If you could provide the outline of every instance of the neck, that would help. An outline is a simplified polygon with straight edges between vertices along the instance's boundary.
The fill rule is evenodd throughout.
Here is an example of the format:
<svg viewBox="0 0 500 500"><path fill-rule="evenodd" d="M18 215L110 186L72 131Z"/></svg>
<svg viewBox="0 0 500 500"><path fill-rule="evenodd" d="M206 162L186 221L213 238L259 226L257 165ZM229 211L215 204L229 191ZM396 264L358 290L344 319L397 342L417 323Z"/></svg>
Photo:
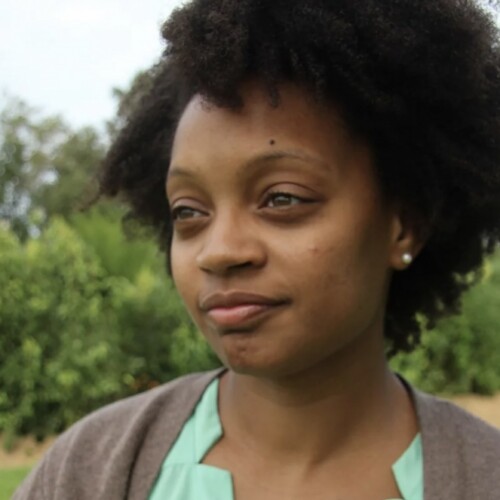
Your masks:
<svg viewBox="0 0 500 500"><path fill-rule="evenodd" d="M311 466L324 460L371 443L386 447L388 436L406 435L409 443L417 431L416 420L407 394L399 381L390 371L385 360L383 342L376 342L372 338L356 341L337 354L311 369L284 377L270 378L238 374L230 371L222 378L220 393L220 411L225 433L247 451L254 450L263 456L286 463L300 463Z"/></svg>

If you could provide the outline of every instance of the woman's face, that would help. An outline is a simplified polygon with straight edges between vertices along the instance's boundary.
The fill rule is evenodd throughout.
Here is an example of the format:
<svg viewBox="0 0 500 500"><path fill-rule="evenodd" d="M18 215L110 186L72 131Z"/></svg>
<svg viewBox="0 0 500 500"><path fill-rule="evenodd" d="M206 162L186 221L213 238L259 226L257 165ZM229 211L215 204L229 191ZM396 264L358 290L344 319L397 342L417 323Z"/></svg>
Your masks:
<svg viewBox="0 0 500 500"><path fill-rule="evenodd" d="M289 85L280 88L281 100L277 109L270 106L266 94L254 83L243 88L244 109L237 111L206 105L198 95L192 99L182 116L176 132L167 183L167 193L174 220L171 260L175 284L193 319L223 362L237 372L262 376L282 376L297 373L337 355L351 343L365 336L382 336L383 317L391 268L398 267L403 251L399 218L382 197L374 172L369 148L349 135L335 109L315 102L303 88Z"/></svg>

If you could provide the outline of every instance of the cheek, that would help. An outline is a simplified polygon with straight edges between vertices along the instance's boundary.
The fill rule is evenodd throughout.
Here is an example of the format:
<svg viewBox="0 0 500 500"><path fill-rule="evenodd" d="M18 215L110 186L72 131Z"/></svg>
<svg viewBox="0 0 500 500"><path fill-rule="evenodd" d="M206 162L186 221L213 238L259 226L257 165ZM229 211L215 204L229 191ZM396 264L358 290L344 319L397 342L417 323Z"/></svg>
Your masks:
<svg viewBox="0 0 500 500"><path fill-rule="evenodd" d="M384 266L385 257L379 241L371 237L369 231L365 234L359 235L351 240L346 238L335 239L335 242L320 242L308 245L300 254L296 255L296 267L300 272L299 280L305 285L303 297L304 305L310 309L310 321L314 323L331 323L332 327L339 328L360 325L372 319L380 309L384 302L386 277Z"/></svg>
<svg viewBox="0 0 500 500"><path fill-rule="evenodd" d="M194 267L186 252L178 249L173 244L170 255L171 269L172 279L177 291L193 320L197 320L194 316L196 311L196 292Z"/></svg>
<svg viewBox="0 0 500 500"><path fill-rule="evenodd" d="M318 246L312 247L307 251L309 265L303 265L303 272L309 274L308 282L309 292L306 297L311 303L312 308L317 309L312 317L324 316L326 315L343 316L348 308L349 303L352 302L353 286L356 281L354 273L358 271L353 254L336 246L330 245L322 248Z"/></svg>

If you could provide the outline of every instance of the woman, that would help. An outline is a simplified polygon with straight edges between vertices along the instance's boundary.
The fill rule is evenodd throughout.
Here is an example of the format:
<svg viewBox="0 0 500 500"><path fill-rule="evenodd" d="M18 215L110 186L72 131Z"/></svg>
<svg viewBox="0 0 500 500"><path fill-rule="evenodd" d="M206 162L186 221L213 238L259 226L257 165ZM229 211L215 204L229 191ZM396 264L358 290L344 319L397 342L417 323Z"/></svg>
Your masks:
<svg viewBox="0 0 500 500"><path fill-rule="evenodd" d="M189 313L227 368L216 372L185 377L160 388L110 406L84 419L63 435L14 498L239 500L252 499L498 499L500 484L500 432L451 405L416 391L387 368L386 353L410 350L418 343L420 327L456 310L472 275L499 241L500 229L500 56L496 29L487 14L471 1L321 0L196 0L177 10L163 28L168 50L155 70L152 86L112 146L104 164L101 188L103 195L121 196L130 204L133 215L156 228L167 250L173 279Z"/></svg>

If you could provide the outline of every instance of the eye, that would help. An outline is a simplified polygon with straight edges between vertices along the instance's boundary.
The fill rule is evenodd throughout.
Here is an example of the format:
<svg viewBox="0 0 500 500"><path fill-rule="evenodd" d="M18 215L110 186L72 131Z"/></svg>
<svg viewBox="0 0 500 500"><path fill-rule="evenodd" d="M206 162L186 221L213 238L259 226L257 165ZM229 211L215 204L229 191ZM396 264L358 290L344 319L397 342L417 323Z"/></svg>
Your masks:
<svg viewBox="0 0 500 500"><path fill-rule="evenodd" d="M186 206L179 206L171 208L172 220L175 221L180 221L187 220L204 216L205 214L201 211L192 207Z"/></svg>
<svg viewBox="0 0 500 500"><path fill-rule="evenodd" d="M274 192L269 194L265 201L264 206L267 207L273 208L288 207L308 202L309 200L299 197L290 193L282 192Z"/></svg>

